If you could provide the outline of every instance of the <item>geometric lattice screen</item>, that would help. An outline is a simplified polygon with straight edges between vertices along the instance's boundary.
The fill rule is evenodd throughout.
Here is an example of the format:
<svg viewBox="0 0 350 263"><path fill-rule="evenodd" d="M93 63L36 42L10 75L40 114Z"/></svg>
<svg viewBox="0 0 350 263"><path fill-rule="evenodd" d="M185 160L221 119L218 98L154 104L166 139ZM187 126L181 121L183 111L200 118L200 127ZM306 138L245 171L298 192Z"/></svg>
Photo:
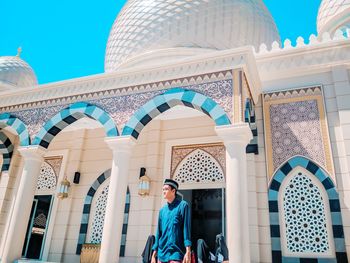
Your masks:
<svg viewBox="0 0 350 263"><path fill-rule="evenodd" d="M94 193L91 205L91 209L88 213L89 222L88 224L86 240L84 242L88 243L99 244L102 242L102 237L105 218L107 201L108 197L109 189L109 184L110 182L109 177L99 184L96 192ZM122 230L121 242L119 252L119 254L122 258L125 255L126 241L130 204L130 193L128 188L127 190L124 211L123 227Z"/></svg>
<svg viewBox="0 0 350 263"><path fill-rule="evenodd" d="M97 244L101 243L102 239L103 228L105 216L107 200L108 197L109 181L108 184L103 185L99 188L100 192L99 190L95 195L95 198L97 198L93 205L93 210L91 214L91 218L90 229L88 237L88 243L92 243Z"/></svg>
<svg viewBox="0 0 350 263"><path fill-rule="evenodd" d="M43 162L41 166L40 173L38 179L37 186L37 190L41 191L54 190L56 189L57 182L57 178L54 170L52 166L46 162Z"/></svg>
<svg viewBox="0 0 350 263"><path fill-rule="evenodd" d="M325 203L326 201L323 197L319 188L303 171L293 173L282 192L283 203L282 211L284 220L284 224L282 224L283 234L285 238L285 244L284 251L290 255L302 257L304 253L306 257L322 255L330 255L330 241L331 234L326 226L331 222L327 222Z"/></svg>
<svg viewBox="0 0 350 263"><path fill-rule="evenodd" d="M174 180L181 183L219 183L224 182L224 173L219 163L213 156L202 150L197 149L184 158L178 166L174 174Z"/></svg>

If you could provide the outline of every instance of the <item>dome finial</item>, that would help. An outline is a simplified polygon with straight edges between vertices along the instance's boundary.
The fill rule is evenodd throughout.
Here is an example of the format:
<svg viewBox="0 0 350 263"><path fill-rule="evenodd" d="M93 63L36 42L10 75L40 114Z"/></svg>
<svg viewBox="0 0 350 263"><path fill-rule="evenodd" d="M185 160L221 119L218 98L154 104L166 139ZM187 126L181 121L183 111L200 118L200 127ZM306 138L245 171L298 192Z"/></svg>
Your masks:
<svg viewBox="0 0 350 263"><path fill-rule="evenodd" d="M15 56L19 57L20 57L20 56L22 52L22 48L20 47L22 46L18 47L17 51L17 55Z"/></svg>

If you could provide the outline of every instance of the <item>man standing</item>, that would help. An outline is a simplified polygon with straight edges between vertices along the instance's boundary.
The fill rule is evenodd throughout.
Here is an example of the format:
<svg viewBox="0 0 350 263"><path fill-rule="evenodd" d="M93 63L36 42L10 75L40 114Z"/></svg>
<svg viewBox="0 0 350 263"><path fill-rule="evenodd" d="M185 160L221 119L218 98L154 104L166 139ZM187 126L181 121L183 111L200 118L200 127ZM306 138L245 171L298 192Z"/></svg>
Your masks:
<svg viewBox="0 0 350 263"><path fill-rule="evenodd" d="M156 257L158 257L158 263L191 263L191 253L190 220L190 211L187 201L181 200L177 197L178 183L171 179L165 179L163 187L163 197L167 200L167 204L164 205L159 212L158 225L155 243L153 247L152 263L156 263Z"/></svg>

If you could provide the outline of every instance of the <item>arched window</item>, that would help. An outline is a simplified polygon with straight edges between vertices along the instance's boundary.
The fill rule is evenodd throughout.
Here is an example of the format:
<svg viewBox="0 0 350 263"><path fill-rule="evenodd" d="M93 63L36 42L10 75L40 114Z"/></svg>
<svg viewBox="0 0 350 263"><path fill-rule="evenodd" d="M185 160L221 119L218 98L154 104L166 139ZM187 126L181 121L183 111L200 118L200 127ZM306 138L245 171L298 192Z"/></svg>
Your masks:
<svg viewBox="0 0 350 263"><path fill-rule="evenodd" d="M41 166L40 173L38 178L37 187L37 191L53 191L56 189L57 181L57 177L55 172L52 166L46 162L43 162Z"/></svg>
<svg viewBox="0 0 350 263"><path fill-rule="evenodd" d="M301 167L297 167L290 172L283 181L279 195L279 210L281 214L280 219L281 228L282 250L284 256L295 257L329 257L334 255L333 232L332 234L330 211L328 202L328 197L323 186L316 177Z"/></svg>
<svg viewBox="0 0 350 263"><path fill-rule="evenodd" d="M217 160L211 155L205 151L200 149L197 149L192 152L181 161L176 169L174 173L174 179L181 183L222 183L225 181L223 169Z"/></svg>
<svg viewBox="0 0 350 263"><path fill-rule="evenodd" d="M89 243L100 244L102 240L102 237L105 215L108 195L110 178L110 170L108 170L100 175L96 181L92 185L88 192L85 200L82 219L81 223L78 243L76 253L80 255L83 243ZM128 187L127 189L126 198L124 212L124 217L121 240L120 251L120 257L125 257L126 239L130 205L130 192Z"/></svg>
<svg viewBox="0 0 350 263"><path fill-rule="evenodd" d="M92 204L92 209L90 214L90 218L88 234L86 242L89 243L99 244L102 240L102 235L105 216L107 202L109 185L109 179L108 179L98 188L95 194Z"/></svg>

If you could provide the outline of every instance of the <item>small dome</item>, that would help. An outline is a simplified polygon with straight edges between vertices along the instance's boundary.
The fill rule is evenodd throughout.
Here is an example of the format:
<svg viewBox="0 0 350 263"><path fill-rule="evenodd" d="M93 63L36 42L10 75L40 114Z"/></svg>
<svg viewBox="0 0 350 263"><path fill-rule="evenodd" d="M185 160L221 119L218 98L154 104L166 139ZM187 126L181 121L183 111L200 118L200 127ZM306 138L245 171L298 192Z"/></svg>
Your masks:
<svg viewBox="0 0 350 263"><path fill-rule="evenodd" d="M27 87L34 86L38 84L36 76L33 70L29 65L29 64L24 61L18 56L0 56L0 86L4 85L8 86L23 87Z"/></svg>
<svg viewBox="0 0 350 263"><path fill-rule="evenodd" d="M350 26L350 0L323 0L318 11L317 24L318 33L321 34L325 32L332 34L338 29L342 29Z"/></svg>
<svg viewBox="0 0 350 263"><path fill-rule="evenodd" d="M193 54L198 54L200 48L204 53L213 50L222 50L244 46L251 45L257 48L263 43L270 44L274 41L279 41L280 37L273 19L262 0L129 0L115 21L111 30L107 44L105 60L105 72L112 72L134 60L133 65L146 62L141 56L146 55L151 59L156 57L160 51L159 61L167 61L164 55L167 51L171 52L171 59L174 59L174 49L179 49L180 57L187 53L183 49L193 50ZM188 56L192 51L187 51Z"/></svg>

